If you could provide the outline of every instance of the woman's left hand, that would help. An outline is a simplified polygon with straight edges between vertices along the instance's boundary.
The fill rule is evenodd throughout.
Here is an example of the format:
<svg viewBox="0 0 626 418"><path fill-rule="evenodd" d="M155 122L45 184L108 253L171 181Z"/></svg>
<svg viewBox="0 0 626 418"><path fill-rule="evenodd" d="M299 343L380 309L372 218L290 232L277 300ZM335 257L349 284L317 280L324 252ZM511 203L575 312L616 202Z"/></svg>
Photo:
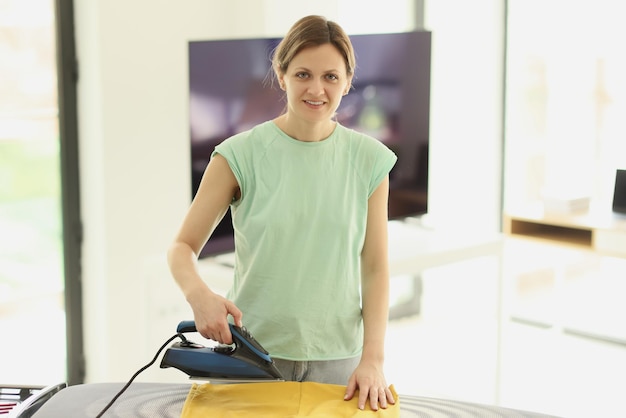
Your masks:
<svg viewBox="0 0 626 418"><path fill-rule="evenodd" d="M362 361L355 370L351 376L348 383L344 400L348 400L352 399L358 387L359 395L357 404L359 409L363 410L369 397L371 409L377 411L379 406L384 409L390 404L395 404L395 399L391 391L387 385L382 370L382 365Z"/></svg>

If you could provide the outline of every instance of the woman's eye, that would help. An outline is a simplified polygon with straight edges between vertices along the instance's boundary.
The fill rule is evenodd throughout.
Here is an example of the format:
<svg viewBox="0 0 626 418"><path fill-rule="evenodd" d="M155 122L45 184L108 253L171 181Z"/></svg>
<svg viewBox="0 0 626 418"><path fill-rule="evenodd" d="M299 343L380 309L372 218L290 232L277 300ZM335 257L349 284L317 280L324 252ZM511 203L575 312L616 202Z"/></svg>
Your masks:
<svg viewBox="0 0 626 418"><path fill-rule="evenodd" d="M306 78L308 77L308 73L302 72L298 72L300 73L296 73L296 77L302 79Z"/></svg>
<svg viewBox="0 0 626 418"><path fill-rule="evenodd" d="M327 78L334 81L338 79L338 77L334 74L329 74L328 73Z"/></svg>

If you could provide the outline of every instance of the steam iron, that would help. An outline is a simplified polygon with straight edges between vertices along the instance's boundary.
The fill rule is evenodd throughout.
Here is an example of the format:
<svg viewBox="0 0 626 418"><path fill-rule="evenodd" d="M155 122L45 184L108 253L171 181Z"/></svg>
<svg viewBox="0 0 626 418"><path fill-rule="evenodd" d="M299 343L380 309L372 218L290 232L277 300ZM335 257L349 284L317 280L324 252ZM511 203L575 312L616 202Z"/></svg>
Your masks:
<svg viewBox="0 0 626 418"><path fill-rule="evenodd" d="M233 341L232 345L220 344L214 347L206 347L188 340L183 334L197 331L194 321L183 321L178 324L177 336L182 340L173 344L168 348L163 356L160 367L165 368L173 367L180 370L190 376L190 379L205 380L215 383L237 383L266 381L284 381L283 376L276 367L268 352L258 343L246 328L229 324Z"/></svg>

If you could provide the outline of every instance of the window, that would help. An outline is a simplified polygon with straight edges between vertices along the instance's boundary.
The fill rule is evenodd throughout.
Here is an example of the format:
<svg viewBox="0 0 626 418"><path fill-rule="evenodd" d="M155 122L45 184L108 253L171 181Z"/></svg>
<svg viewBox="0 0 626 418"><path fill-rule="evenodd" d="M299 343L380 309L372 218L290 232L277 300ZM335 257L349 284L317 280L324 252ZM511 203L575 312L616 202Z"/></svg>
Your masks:
<svg viewBox="0 0 626 418"><path fill-rule="evenodd" d="M518 210L529 203L540 202L544 195L589 196L593 205L602 211L610 211L615 168L626 167L626 90L626 57L623 52L622 40L626 38L626 28L621 20L620 3L607 0L592 2L573 2L562 0L510 0L509 5L508 30L507 95L505 178L505 208Z"/></svg>
<svg viewBox="0 0 626 418"><path fill-rule="evenodd" d="M0 232L0 334L3 340L0 366L3 382L14 384L51 384L66 380L66 360L62 225L60 194L61 183L60 176L54 5L54 0L0 0L0 123Z"/></svg>

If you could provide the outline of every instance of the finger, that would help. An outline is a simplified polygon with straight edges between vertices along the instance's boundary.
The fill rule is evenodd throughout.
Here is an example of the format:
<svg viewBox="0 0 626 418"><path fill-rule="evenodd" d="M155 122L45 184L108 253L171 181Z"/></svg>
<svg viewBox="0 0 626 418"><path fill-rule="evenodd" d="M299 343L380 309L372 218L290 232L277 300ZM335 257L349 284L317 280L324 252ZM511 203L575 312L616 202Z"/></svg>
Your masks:
<svg viewBox="0 0 626 418"><path fill-rule="evenodd" d="M373 387L370 388L369 392L370 406L372 410L376 411L378 410L379 392L377 388L373 386Z"/></svg>
<svg viewBox="0 0 626 418"><path fill-rule="evenodd" d="M378 400L380 404L380 407L384 409L387 408L387 394L385 388L380 388L378 391Z"/></svg>
<svg viewBox="0 0 626 418"><path fill-rule="evenodd" d="M369 390L368 389L359 387L359 396L357 405L359 409L363 410L365 408L365 404L367 400L369 394Z"/></svg>
<svg viewBox="0 0 626 418"><path fill-rule="evenodd" d="M217 333L217 341L223 344L232 344L232 337L228 323L227 322L224 324L219 326L219 329Z"/></svg>
<svg viewBox="0 0 626 418"><path fill-rule="evenodd" d="M395 398L388 386L386 389L385 387L386 396L388 403L392 404L392 405L396 403Z"/></svg>
<svg viewBox="0 0 626 418"><path fill-rule="evenodd" d="M200 333L201 336L208 339L215 340L213 337L215 333L213 329L207 325L203 327L201 328L203 329L197 328L197 332Z"/></svg>
<svg viewBox="0 0 626 418"><path fill-rule="evenodd" d="M349 400L353 398L356 388L356 380L352 377L351 377L346 388L346 392L344 398L344 400Z"/></svg>
<svg viewBox="0 0 626 418"><path fill-rule="evenodd" d="M242 328L243 324L242 320L243 314L235 304L231 302L232 303L229 303L227 307L228 313L230 313L233 318L234 324Z"/></svg>

